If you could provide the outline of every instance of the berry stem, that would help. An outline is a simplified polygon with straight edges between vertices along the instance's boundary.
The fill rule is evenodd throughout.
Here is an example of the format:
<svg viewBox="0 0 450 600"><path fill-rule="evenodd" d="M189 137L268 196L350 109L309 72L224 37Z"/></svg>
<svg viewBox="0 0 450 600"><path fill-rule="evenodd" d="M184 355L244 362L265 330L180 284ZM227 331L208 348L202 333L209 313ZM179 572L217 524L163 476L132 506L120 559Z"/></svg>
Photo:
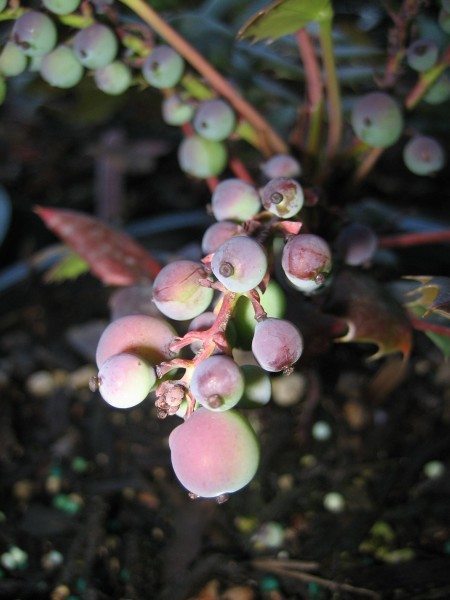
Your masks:
<svg viewBox="0 0 450 600"><path fill-rule="evenodd" d="M149 25L209 82L216 91L230 102L238 113L252 124L258 130L260 138L260 148L263 153L268 156L275 153L288 153L287 145L253 106L247 102L205 58L169 25L146 3L142 0L119 0L138 15Z"/></svg>
<svg viewBox="0 0 450 600"><path fill-rule="evenodd" d="M327 94L328 124L327 156L330 160L335 156L340 144L343 126L340 87L335 64L332 35L332 19L321 21L319 28L319 36L325 73Z"/></svg>
<svg viewBox="0 0 450 600"><path fill-rule="evenodd" d="M437 80L447 68L450 63L450 46L446 51L441 61L427 72L421 74L416 84L409 93L405 100L405 107L409 110L414 109L429 89Z"/></svg>
<svg viewBox="0 0 450 600"><path fill-rule="evenodd" d="M236 157L232 157L229 162L230 169L236 177L252 185L255 183L253 178L242 161Z"/></svg>
<svg viewBox="0 0 450 600"><path fill-rule="evenodd" d="M426 332L434 333L442 336L450 337L450 328L445 326L434 323L412 316L410 316L410 321L413 328L419 331Z"/></svg>
<svg viewBox="0 0 450 600"><path fill-rule="evenodd" d="M297 43L299 48L300 55L304 66L307 89L308 101L308 105L307 110L309 122L309 127L306 145L307 154L316 155L319 149L320 133L322 119L323 103L323 86L319 64L311 38L306 29L300 29L296 34Z"/></svg>
<svg viewBox="0 0 450 600"><path fill-rule="evenodd" d="M379 247L383 248L406 247L420 245L444 243L450 242L450 230L446 230L430 232L409 233L390 236L384 236L379 239Z"/></svg>
<svg viewBox="0 0 450 600"><path fill-rule="evenodd" d="M385 148L371 148L365 155L357 169L354 175L354 183L360 183L364 180L375 165L382 154Z"/></svg>

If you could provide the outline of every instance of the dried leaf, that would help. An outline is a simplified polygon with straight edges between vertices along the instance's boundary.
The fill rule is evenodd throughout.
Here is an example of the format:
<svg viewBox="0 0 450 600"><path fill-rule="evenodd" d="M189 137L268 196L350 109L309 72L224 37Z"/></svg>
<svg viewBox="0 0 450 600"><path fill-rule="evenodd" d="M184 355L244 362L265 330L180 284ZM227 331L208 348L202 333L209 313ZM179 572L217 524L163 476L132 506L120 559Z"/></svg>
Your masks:
<svg viewBox="0 0 450 600"><path fill-rule="evenodd" d="M95 218L72 210L43 207L39 206L35 208L36 213L42 218L47 227L51 230L88 263L91 271L95 275L105 284L122 286L134 284L154 278L160 269L159 265L146 250L126 234L116 231Z"/></svg>
<svg viewBox="0 0 450 600"><path fill-rule="evenodd" d="M253 38L254 42L264 39L274 40L280 37L293 33L306 26L309 22L314 21L318 22L331 20L333 13L332 5L330 0L275 0L252 16L241 28L238 33L238 38Z"/></svg>
<svg viewBox="0 0 450 600"><path fill-rule="evenodd" d="M327 310L344 319L348 325L348 331L345 336L336 340L343 342L362 342L372 343L378 345L378 350L370 359L374 359L400 351L405 359L409 356L412 344L412 329L408 318L400 304L379 284L370 277L348 270L340 273L334 280Z"/></svg>
<svg viewBox="0 0 450 600"><path fill-rule="evenodd" d="M436 313L446 318L450 318L450 278L446 277L420 276L415 277L406 278L421 283L416 289L409 292L407 296L416 296L407 305L413 307L418 306L426 310L424 314L425 318L430 313Z"/></svg>

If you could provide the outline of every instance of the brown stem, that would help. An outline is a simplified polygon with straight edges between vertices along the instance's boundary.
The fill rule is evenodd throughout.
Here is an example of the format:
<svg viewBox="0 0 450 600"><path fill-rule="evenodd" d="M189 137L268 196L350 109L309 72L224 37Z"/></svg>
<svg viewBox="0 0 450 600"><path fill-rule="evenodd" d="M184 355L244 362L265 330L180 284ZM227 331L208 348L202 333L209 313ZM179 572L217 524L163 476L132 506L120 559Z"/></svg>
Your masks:
<svg viewBox="0 0 450 600"><path fill-rule="evenodd" d="M430 322L416 317L410 316L410 321L413 328L419 331L435 333L436 334L445 336L450 338L450 328L445 326Z"/></svg>
<svg viewBox="0 0 450 600"><path fill-rule="evenodd" d="M440 231L431 232L411 233L389 236L384 236L379 239L379 247L383 248L406 247L420 245L444 243L450 242L450 230L444 230Z"/></svg>
<svg viewBox="0 0 450 600"><path fill-rule="evenodd" d="M368 174L372 169L382 154L385 148L371 148L364 157L354 175L354 182L359 183L366 178Z"/></svg>
<svg viewBox="0 0 450 600"><path fill-rule="evenodd" d="M322 115L323 101L323 86L319 63L315 51L310 35L305 29L300 29L296 34L297 41L301 58L304 66L308 99L308 104L307 111L309 123L307 144L306 149L309 154L313 154L317 153L320 136L320 128Z"/></svg>
<svg viewBox="0 0 450 600"><path fill-rule="evenodd" d="M260 148L263 153L269 156L274 153L287 153L288 149L286 144L263 117L237 91L205 58L169 25L146 3L142 0L119 0L137 14L203 76L217 92L229 101L238 113L258 130L260 138Z"/></svg>
<svg viewBox="0 0 450 600"><path fill-rule="evenodd" d="M255 183L253 178L242 161L236 157L232 157L229 162L230 168L236 177L252 185Z"/></svg>

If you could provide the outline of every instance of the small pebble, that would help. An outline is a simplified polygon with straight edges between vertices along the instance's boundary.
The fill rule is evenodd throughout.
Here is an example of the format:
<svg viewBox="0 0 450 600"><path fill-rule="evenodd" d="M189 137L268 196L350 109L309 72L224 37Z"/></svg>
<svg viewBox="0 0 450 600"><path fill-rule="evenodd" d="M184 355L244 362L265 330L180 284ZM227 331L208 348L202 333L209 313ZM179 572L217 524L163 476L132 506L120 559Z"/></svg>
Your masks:
<svg viewBox="0 0 450 600"><path fill-rule="evenodd" d="M337 513L341 513L345 508L346 503L344 498L341 493L334 492L330 492L324 496L323 502L324 508L330 512Z"/></svg>
<svg viewBox="0 0 450 600"><path fill-rule="evenodd" d="M312 437L318 441L324 441L328 440L331 436L332 430L329 424L325 421L318 421L313 424L312 430Z"/></svg>
<svg viewBox="0 0 450 600"><path fill-rule="evenodd" d="M38 371L29 376L26 382L26 387L29 392L34 395L38 397L45 397L50 395L55 388L55 382L53 376L50 372L42 370L43 371Z"/></svg>
<svg viewBox="0 0 450 600"><path fill-rule="evenodd" d="M256 549L260 550L273 549L277 549L281 547L284 541L285 533L283 526L279 523L275 522L268 522L261 525L251 538L252 543Z"/></svg>
<svg viewBox="0 0 450 600"><path fill-rule="evenodd" d="M274 377L272 380L273 400L277 405L285 408L293 406L300 402L306 390L306 379L301 373L292 373L291 375Z"/></svg>
<svg viewBox="0 0 450 600"><path fill-rule="evenodd" d="M445 465L441 462L437 460L433 460L425 464L423 468L423 471L426 476L431 479L436 479L442 476L445 472Z"/></svg>
<svg viewBox="0 0 450 600"><path fill-rule="evenodd" d="M42 556L41 561L42 567L46 570L50 571L56 568L62 564L64 559L63 555L59 551L55 550L51 550L46 554Z"/></svg>

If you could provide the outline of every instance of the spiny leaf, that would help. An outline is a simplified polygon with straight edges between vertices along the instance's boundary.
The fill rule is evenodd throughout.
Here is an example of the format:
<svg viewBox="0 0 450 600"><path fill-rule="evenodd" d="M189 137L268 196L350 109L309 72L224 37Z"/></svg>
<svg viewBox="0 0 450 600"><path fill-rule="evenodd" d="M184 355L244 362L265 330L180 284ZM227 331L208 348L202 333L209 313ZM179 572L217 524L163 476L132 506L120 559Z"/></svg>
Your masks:
<svg viewBox="0 0 450 600"><path fill-rule="evenodd" d="M255 41L266 39L274 40L283 36L293 33L306 26L309 22L314 21L319 22L331 20L333 14L332 5L330 0L275 0L252 16L241 28L238 33L238 38L251 38Z"/></svg>
<svg viewBox="0 0 450 600"><path fill-rule="evenodd" d="M450 278L446 277L420 276L406 278L421 283L416 289L409 292L409 296L416 296L407 305L412 307L419 306L425 309L424 317L430 313L436 313L446 318L450 318Z"/></svg>
<svg viewBox="0 0 450 600"><path fill-rule="evenodd" d="M450 355L450 335L446 335L433 331L427 331L426 327L422 328L416 327L421 331L434 343L447 359ZM427 322L438 326L443 322L445 323L444 319L437 316L431 316L431 320L426 318L431 312L419 304L413 304L407 304L409 311L423 321L425 326ZM442 329L449 329L445 324ZM444 316L448 319L448 314Z"/></svg>
<svg viewBox="0 0 450 600"><path fill-rule="evenodd" d="M327 310L344 319L348 325L348 331L345 336L337 340L343 342L363 342L377 344L378 350L370 359L377 359L383 356L397 352L401 352L406 359L410 354L412 342L412 330L409 320L400 304L380 285L372 279L362 274L347 270L342 272L335 278L330 295L330 305Z"/></svg>
<svg viewBox="0 0 450 600"><path fill-rule="evenodd" d="M160 270L160 266L145 249L126 234L116 231L95 218L73 210L52 208L39 206L34 209L47 226L51 230L88 263L91 271L95 275L105 284L123 286L153 279Z"/></svg>
<svg viewBox="0 0 450 600"><path fill-rule="evenodd" d="M50 283L55 283L75 279L81 275L89 271L89 264L76 253L70 251L65 255L45 274L45 280Z"/></svg>

